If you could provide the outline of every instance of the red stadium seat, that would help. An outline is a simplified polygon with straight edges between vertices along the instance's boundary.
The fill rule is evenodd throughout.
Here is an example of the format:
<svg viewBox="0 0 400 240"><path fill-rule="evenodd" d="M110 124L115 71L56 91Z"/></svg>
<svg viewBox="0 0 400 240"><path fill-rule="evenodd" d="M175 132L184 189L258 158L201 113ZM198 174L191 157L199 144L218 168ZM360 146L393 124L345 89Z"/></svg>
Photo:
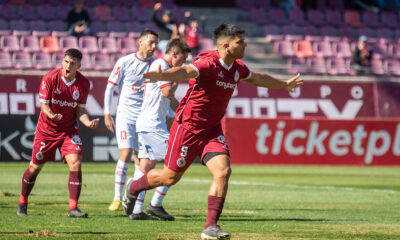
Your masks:
<svg viewBox="0 0 400 240"><path fill-rule="evenodd" d="M99 5L94 8L94 18L100 21L113 21L115 18L112 16L111 11L109 7L104 5Z"/></svg>
<svg viewBox="0 0 400 240"><path fill-rule="evenodd" d="M294 42L293 46L295 54L297 58L302 58L313 57L314 55L314 51L313 53L311 42L307 40L298 40Z"/></svg>
<svg viewBox="0 0 400 240"><path fill-rule="evenodd" d="M59 44L58 42L58 38L53 36L44 36L40 38L40 47L42 51L43 52L48 53L52 53L59 52L60 50Z"/></svg>
<svg viewBox="0 0 400 240"><path fill-rule="evenodd" d="M360 14L356 11L352 10L346 10L344 13L344 22L349 26L357 28L362 27L366 26L361 22L360 18Z"/></svg>

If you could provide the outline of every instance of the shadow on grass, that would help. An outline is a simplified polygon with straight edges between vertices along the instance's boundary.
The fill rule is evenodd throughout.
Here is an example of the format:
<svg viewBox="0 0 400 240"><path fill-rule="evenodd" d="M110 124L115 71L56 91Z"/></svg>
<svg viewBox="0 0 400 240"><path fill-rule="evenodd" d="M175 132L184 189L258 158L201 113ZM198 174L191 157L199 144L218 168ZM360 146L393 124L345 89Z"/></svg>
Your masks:
<svg viewBox="0 0 400 240"><path fill-rule="evenodd" d="M222 221L245 221L260 222L264 221L273 222L277 221L278 222L294 221L295 222L321 222L332 221L329 219L319 219L299 218L279 218L275 219L269 218L243 218L243 216L239 216L231 215L228 217L224 217L219 219ZM231 219L231 217L235 218L237 219Z"/></svg>

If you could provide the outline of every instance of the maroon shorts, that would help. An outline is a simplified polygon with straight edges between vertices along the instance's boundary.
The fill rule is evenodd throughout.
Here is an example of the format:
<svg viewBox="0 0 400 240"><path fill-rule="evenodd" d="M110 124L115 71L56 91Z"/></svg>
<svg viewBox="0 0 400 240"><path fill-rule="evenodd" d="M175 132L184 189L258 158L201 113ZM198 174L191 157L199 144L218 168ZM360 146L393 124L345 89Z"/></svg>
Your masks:
<svg viewBox="0 0 400 240"><path fill-rule="evenodd" d="M58 139L53 139L36 132L34 138L32 154L31 161L35 164L42 164L48 161L54 161L55 159L56 150L60 149L63 161L65 160L64 156L71 154L77 154L82 155L82 142L79 135L79 133L77 130L67 134L64 138Z"/></svg>
<svg viewBox="0 0 400 240"><path fill-rule="evenodd" d="M221 128L217 128L201 134L196 134L183 128L180 124L174 122L171 128L168 143L168 147L164 165L168 168L176 172L183 172L189 167L196 157L196 156L200 155L202 160L207 153L217 152L225 153L229 155L229 150L227 145Z"/></svg>

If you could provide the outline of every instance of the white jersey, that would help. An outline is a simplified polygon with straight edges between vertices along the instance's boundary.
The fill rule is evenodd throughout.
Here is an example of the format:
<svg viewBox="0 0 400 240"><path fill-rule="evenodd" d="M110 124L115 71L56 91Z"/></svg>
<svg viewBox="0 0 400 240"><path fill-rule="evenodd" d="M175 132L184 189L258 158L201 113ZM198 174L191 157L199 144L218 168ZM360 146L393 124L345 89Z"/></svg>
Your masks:
<svg viewBox="0 0 400 240"><path fill-rule="evenodd" d="M133 53L120 58L116 63L113 72L109 75L108 83L119 87L119 92L117 110L117 118L124 119L128 123L135 124L141 109L143 97L144 86L142 74L148 71L152 61L154 61L153 57L148 60L145 59L136 53ZM110 110L111 98L105 99L105 113Z"/></svg>
<svg viewBox="0 0 400 240"><path fill-rule="evenodd" d="M166 118L169 110L170 102L170 98L164 97L161 91L162 87L170 86L173 82L165 81L158 81L154 83L145 83L145 91L144 95L143 102L140 114L137 120L136 127L137 132L159 132L161 131L168 132L166 122ZM170 68L167 62L163 59L158 59L152 63L149 71L158 71L159 65L161 65L161 69L164 71Z"/></svg>

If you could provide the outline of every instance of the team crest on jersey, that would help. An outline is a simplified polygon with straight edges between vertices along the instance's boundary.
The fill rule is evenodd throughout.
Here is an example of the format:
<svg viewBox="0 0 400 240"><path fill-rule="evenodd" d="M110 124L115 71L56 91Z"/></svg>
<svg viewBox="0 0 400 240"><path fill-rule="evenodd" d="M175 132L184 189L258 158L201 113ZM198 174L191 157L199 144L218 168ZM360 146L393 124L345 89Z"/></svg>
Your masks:
<svg viewBox="0 0 400 240"><path fill-rule="evenodd" d="M184 157L180 158L177 160L177 163L178 167L184 167L186 165L186 161Z"/></svg>
<svg viewBox="0 0 400 240"><path fill-rule="evenodd" d="M72 135L71 141L72 143L78 145L82 145L82 142L79 136L80 135L74 135L73 137Z"/></svg>
<svg viewBox="0 0 400 240"><path fill-rule="evenodd" d="M45 157L43 156L42 152L37 152L36 157L36 159L40 161L41 160Z"/></svg>
<svg viewBox="0 0 400 240"><path fill-rule="evenodd" d="M79 98L80 94L79 95L79 90L75 90L73 93L73 96L72 96L74 100L77 100Z"/></svg>
<svg viewBox="0 0 400 240"><path fill-rule="evenodd" d="M239 74L237 70L235 72L234 80L236 83L239 79Z"/></svg>
<svg viewBox="0 0 400 240"><path fill-rule="evenodd" d="M224 75L221 70L218 74L218 77L223 78L224 76Z"/></svg>
<svg viewBox="0 0 400 240"><path fill-rule="evenodd" d="M114 74L117 75L119 74L120 70L121 67L115 67L114 70Z"/></svg>

